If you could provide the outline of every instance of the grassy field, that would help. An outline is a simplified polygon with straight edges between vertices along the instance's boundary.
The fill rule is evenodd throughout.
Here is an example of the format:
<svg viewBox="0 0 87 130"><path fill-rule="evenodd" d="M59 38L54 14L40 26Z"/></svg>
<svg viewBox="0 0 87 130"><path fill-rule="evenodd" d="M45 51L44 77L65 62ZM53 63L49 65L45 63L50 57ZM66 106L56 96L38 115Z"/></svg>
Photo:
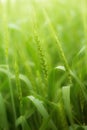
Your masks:
<svg viewBox="0 0 87 130"><path fill-rule="evenodd" d="M16 1L8 0L0 0L0 130L87 130L87 4L86 0L14 0Z"/></svg>

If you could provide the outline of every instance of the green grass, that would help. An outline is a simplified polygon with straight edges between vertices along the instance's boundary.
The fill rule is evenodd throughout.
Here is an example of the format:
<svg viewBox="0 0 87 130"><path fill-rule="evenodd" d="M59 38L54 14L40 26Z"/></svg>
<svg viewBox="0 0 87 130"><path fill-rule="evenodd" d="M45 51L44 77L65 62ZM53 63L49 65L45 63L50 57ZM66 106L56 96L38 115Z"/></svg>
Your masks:
<svg viewBox="0 0 87 130"><path fill-rule="evenodd" d="M87 4L86 0L36 0L15 0L14 4L11 0L6 0L6 3L2 3L0 0L0 130L87 130L87 73L87 16Z"/></svg>

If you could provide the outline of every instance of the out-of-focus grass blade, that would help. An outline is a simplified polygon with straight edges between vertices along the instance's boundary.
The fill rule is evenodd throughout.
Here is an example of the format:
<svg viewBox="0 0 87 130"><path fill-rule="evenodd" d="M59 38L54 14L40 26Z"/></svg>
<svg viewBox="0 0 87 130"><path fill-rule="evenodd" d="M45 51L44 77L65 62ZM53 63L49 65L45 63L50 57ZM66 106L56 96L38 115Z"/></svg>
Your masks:
<svg viewBox="0 0 87 130"><path fill-rule="evenodd" d="M20 116L16 121L16 127L19 127L17 126L22 125L23 130L31 130L31 129L24 116Z"/></svg>
<svg viewBox="0 0 87 130"><path fill-rule="evenodd" d="M29 100L27 97L24 97L22 101L23 105L23 109L22 107L23 111L22 109L23 115L24 115L26 119L30 118L35 111L36 109L34 105L33 107L33 105L30 100L30 103Z"/></svg>
<svg viewBox="0 0 87 130"><path fill-rule="evenodd" d="M87 93L86 95L87 91L84 85L81 81L73 71L70 71L71 76L74 78L79 85L83 94L86 101L87 101Z"/></svg>
<svg viewBox="0 0 87 130"><path fill-rule="evenodd" d="M55 68L63 71L65 71L66 70L64 66L58 66Z"/></svg>
<svg viewBox="0 0 87 130"><path fill-rule="evenodd" d="M74 126L75 130L87 130L87 126L79 126L81 125L74 124ZM73 128L74 127L70 126L69 130L73 130Z"/></svg>
<svg viewBox="0 0 87 130"><path fill-rule="evenodd" d="M87 125L82 127L85 129L83 130L87 130Z"/></svg>
<svg viewBox="0 0 87 130"><path fill-rule="evenodd" d="M32 85L30 81L25 75L21 74L19 74L19 78L25 82L28 87L29 85L29 89L32 90Z"/></svg>
<svg viewBox="0 0 87 130"><path fill-rule="evenodd" d="M8 76L8 70L5 68L0 67L0 72L1 72L7 75ZM10 72L9 71L10 74L9 75L12 76Z"/></svg>
<svg viewBox="0 0 87 130"><path fill-rule="evenodd" d="M49 129L50 125L49 122L50 118L46 119L44 119L42 124L39 130L43 130L47 129L47 126ZM56 129L58 130L57 127ZM48 125L49 125L49 126L48 127Z"/></svg>
<svg viewBox="0 0 87 130"><path fill-rule="evenodd" d="M19 127L17 126L22 125L23 130L28 130L26 129L31 130L29 125L27 121L27 119L29 119L35 111L35 106L33 106L30 100L30 104L28 98L23 98L23 101L22 114L23 112L22 116L18 117L16 121L16 127Z"/></svg>
<svg viewBox="0 0 87 130"><path fill-rule="evenodd" d="M5 64L0 64L0 68L7 68L9 66Z"/></svg>
<svg viewBox="0 0 87 130"><path fill-rule="evenodd" d="M30 81L25 75L21 74L19 74L19 78L26 83L26 85L30 88L28 89L32 90L32 85ZM8 75L8 71L6 67L7 66L2 66L4 67L0 67L0 72L4 73L4 74ZM8 77L14 79L15 78L15 74L14 76L10 71L9 74L10 72L9 76L11 77Z"/></svg>
<svg viewBox="0 0 87 130"><path fill-rule="evenodd" d="M43 104L43 101L40 100L31 95L32 96L28 96L28 100L29 98L37 109L38 111L42 116L44 120L47 120L49 117L50 116L45 108ZM55 125L51 119L50 121L49 124L50 122L50 127L54 129L52 130L57 130L56 126ZM40 128L40 130L41 130L41 129Z"/></svg>
<svg viewBox="0 0 87 130"><path fill-rule="evenodd" d="M44 130L48 128L50 128L50 123L49 122L52 116L53 112L54 111L52 111L47 119L43 119L43 121L39 130ZM57 128L56 128L57 130L59 129Z"/></svg>
<svg viewBox="0 0 87 130"><path fill-rule="evenodd" d="M19 78L26 83L26 85L30 88L28 89L32 90L32 85L30 81L25 75L21 74L19 74ZM0 67L0 72L1 72L7 75L8 76L8 71L6 67L7 66L2 66L4 67ZM13 79L15 78L15 74L14 76L10 71L9 73L9 76L11 77L8 77Z"/></svg>
<svg viewBox="0 0 87 130"><path fill-rule="evenodd" d="M17 118L16 121L16 127L17 127L22 124L24 120L24 116L21 116Z"/></svg>
<svg viewBox="0 0 87 130"><path fill-rule="evenodd" d="M84 53L86 48L86 46L83 46L77 54L77 56L78 56Z"/></svg>
<svg viewBox="0 0 87 130"><path fill-rule="evenodd" d="M8 123L7 119L6 110L3 98L0 92L0 129L7 130L8 130Z"/></svg>
<svg viewBox="0 0 87 130"><path fill-rule="evenodd" d="M54 101L56 97L58 89L59 89L61 82L62 81L64 80L66 76L65 73L65 67L63 66L58 66L53 69L52 70L49 76L48 84L49 82L48 91L48 98L52 101Z"/></svg>
<svg viewBox="0 0 87 130"><path fill-rule="evenodd" d="M33 96L28 96L28 97L33 103L37 109L43 117L44 118L48 118L49 114L48 116L48 113L43 105L43 102L41 100L37 99Z"/></svg>
<svg viewBox="0 0 87 130"><path fill-rule="evenodd" d="M62 89L63 98L65 110L66 110L66 113L71 124L73 124L72 114L70 100L70 86L64 86Z"/></svg>
<svg viewBox="0 0 87 130"><path fill-rule="evenodd" d="M19 74L19 79L23 81L24 81L24 83L28 86L30 91L33 90L32 85L30 81L27 77L28 76L22 75L24 74ZM12 75L11 78L14 79L15 79L15 75Z"/></svg>
<svg viewBox="0 0 87 130"><path fill-rule="evenodd" d="M9 28L15 30L20 31L21 30L19 26L13 23L9 23L8 26Z"/></svg>

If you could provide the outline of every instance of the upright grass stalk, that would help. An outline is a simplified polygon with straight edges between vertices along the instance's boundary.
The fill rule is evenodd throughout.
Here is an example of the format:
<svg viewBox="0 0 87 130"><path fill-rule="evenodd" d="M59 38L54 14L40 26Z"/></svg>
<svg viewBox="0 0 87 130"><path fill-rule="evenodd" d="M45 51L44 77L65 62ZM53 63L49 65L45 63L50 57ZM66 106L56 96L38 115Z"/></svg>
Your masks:
<svg viewBox="0 0 87 130"><path fill-rule="evenodd" d="M81 0L80 3L81 10L80 8L80 10L83 27L84 31L83 33L84 35L86 50L85 48L85 57L84 55L85 60L84 61L86 66L85 73L86 75L87 73L87 1L85 0ZM87 117L85 109L87 109L87 104L86 106L87 102L86 88L85 86L82 86L82 88L79 95L80 99L80 103L82 112L83 113L82 118L83 123L86 123L87 118L85 117Z"/></svg>
<svg viewBox="0 0 87 130"><path fill-rule="evenodd" d="M23 106L22 101L22 94L21 85L19 77L19 70L17 61L15 59L15 67L14 65L15 73L16 85L17 89L18 97L20 105L19 104L20 108L20 115L22 115L22 104Z"/></svg>
<svg viewBox="0 0 87 130"><path fill-rule="evenodd" d="M34 21L33 24L33 29L34 39L38 50L38 54L40 59L40 62L42 73L44 77L44 79L47 85L48 75L48 67L45 54L41 44L42 44L42 42L38 32L37 25L38 21L37 23L37 14L35 9L32 5L33 10L33 14L32 21ZM34 1L32 1L33 6L34 5Z"/></svg>
<svg viewBox="0 0 87 130"><path fill-rule="evenodd" d="M38 35L38 33L35 27L34 32L34 38L38 49L40 61L42 72L44 76L45 81L47 82L48 76L48 71L47 64L45 58L45 56L43 50L41 46L41 41Z"/></svg>
<svg viewBox="0 0 87 130"><path fill-rule="evenodd" d="M69 130L68 122L67 121L65 113L63 104L59 102L58 105L58 111L57 109L58 113L58 116L57 114L58 118L58 123L59 125L57 126L61 127L58 129L65 130Z"/></svg>
<svg viewBox="0 0 87 130"><path fill-rule="evenodd" d="M8 24L6 10L6 6L4 3L2 6L2 13L3 17L2 15L3 27L3 40L4 38L3 42L5 47L5 58L6 62L5 60L7 67L8 75L9 87L11 98L12 107L13 113L14 127L15 127L16 116L15 105L14 100L14 96L11 82L10 75L9 61L9 44L10 40L9 42L9 37Z"/></svg>
<svg viewBox="0 0 87 130"><path fill-rule="evenodd" d="M25 71L25 75L28 75L30 82L31 80L32 86L35 86L35 82L32 81L34 81L34 77L32 71L30 64L29 64L25 61L27 61L27 58L29 59L29 57L28 58L25 52L24 50L24 52L22 51L23 52L19 51L19 48L22 49L21 47L15 44L14 49L15 47L18 54L20 57L20 61L23 63ZM15 56L14 55L14 57L15 57Z"/></svg>
<svg viewBox="0 0 87 130"><path fill-rule="evenodd" d="M82 20L84 31L84 36L86 48L85 51L85 59L86 65L87 63L87 1L85 0L81 0L81 14ZM85 70L87 73L87 65L86 66L86 70Z"/></svg>
<svg viewBox="0 0 87 130"><path fill-rule="evenodd" d="M49 17L45 9L43 7L43 12L44 16L48 22L49 23L49 27L51 31L52 35L56 42L58 48L59 54L61 58L61 59L63 62L66 69L66 71L68 74L68 75L69 84L72 84L72 81L70 73L70 68L68 62L66 58L63 50L60 42L54 29Z"/></svg>
<svg viewBox="0 0 87 130"><path fill-rule="evenodd" d="M14 65L15 73L15 77L17 90L18 97L19 103L19 111L21 113L19 113L21 117L23 113L22 111L23 109L22 96L22 92L21 85L19 77L19 70L17 60L17 56L15 59L15 67ZM24 129L24 125L22 123L21 126L22 124L22 129Z"/></svg>

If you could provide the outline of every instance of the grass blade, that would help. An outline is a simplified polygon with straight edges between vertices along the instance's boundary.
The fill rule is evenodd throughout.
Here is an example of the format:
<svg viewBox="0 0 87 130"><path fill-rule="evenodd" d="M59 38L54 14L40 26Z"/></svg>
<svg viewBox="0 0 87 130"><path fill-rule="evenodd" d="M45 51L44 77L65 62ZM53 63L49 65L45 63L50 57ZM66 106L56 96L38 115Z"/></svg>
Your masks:
<svg viewBox="0 0 87 130"><path fill-rule="evenodd" d="M49 117L50 116L44 106L42 101L38 99L33 96L28 96L28 100L29 98L33 103L36 108L37 108L38 112L42 115L43 119L47 120ZM58 130L57 129L55 125L51 119L50 121L50 125L54 130Z"/></svg>
<svg viewBox="0 0 87 130"><path fill-rule="evenodd" d="M7 119L6 110L3 97L2 96L0 92L0 129L6 130L4 129L8 130L8 123Z"/></svg>

